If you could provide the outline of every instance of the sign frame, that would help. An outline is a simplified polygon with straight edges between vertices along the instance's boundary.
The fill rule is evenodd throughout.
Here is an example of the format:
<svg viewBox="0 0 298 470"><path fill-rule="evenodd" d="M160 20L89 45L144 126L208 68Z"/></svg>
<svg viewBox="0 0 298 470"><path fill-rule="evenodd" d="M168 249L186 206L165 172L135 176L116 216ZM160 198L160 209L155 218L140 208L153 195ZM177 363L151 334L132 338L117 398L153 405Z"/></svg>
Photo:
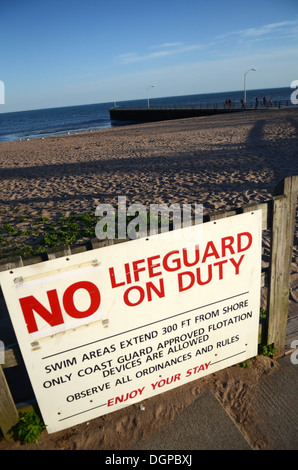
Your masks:
<svg viewBox="0 0 298 470"><path fill-rule="evenodd" d="M253 357L257 355L260 305L261 267L262 211L258 210L128 242L109 246L10 270L0 273L0 283L29 377L48 433L56 432L136 403Z"/></svg>

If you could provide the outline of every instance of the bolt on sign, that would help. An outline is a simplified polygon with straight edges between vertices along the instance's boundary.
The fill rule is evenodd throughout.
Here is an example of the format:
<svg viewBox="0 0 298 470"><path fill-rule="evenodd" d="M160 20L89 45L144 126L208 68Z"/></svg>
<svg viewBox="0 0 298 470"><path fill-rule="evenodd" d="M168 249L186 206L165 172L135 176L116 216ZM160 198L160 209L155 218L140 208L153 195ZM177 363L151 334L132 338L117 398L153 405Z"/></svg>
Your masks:
<svg viewBox="0 0 298 470"><path fill-rule="evenodd" d="M144 400L257 355L261 274L261 210L106 247L0 273L1 286L35 395L49 433L61 430Z"/></svg>

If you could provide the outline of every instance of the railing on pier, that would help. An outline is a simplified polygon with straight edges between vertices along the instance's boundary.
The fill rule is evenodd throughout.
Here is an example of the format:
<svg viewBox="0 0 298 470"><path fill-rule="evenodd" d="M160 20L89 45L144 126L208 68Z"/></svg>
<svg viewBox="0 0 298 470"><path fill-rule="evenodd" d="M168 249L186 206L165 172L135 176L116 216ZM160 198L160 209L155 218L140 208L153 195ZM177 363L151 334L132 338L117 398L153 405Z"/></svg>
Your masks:
<svg viewBox="0 0 298 470"><path fill-rule="evenodd" d="M221 102L209 103L211 102L205 102L190 104L184 104L180 105L174 104L165 106L163 105L154 105L150 104L150 109L158 110L160 109L164 110L179 109L240 109L238 108L247 109L259 109L282 108L292 106L291 100L275 100L267 99L265 102L262 98L257 102L255 99L247 100L246 106L240 102L242 101L232 101L231 103ZM132 106L116 105L112 109L138 110L149 109L145 106Z"/></svg>

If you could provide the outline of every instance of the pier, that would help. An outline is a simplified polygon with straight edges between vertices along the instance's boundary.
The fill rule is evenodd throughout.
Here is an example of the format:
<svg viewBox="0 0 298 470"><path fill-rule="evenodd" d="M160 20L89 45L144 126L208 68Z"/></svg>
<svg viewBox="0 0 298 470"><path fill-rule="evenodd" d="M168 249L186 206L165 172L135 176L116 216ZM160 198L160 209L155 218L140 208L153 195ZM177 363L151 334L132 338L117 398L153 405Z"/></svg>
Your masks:
<svg viewBox="0 0 298 470"><path fill-rule="evenodd" d="M133 109L116 107L110 109L110 117L111 121L120 121L143 122L150 122L166 120L189 118L193 117L208 116L216 114L222 114L243 111L242 108L209 108L204 109L196 108L153 108Z"/></svg>
<svg viewBox="0 0 298 470"><path fill-rule="evenodd" d="M215 104L206 104L183 107L172 106L167 108L150 106L151 107L127 107L117 106L110 108L109 112L111 121L134 122L150 122L168 120L189 118L207 116L240 112L258 109L263 109L280 108L291 105L290 101L273 101L270 105L268 101L265 106L261 99L257 106L254 101L249 101L245 107L239 103L230 105L226 104L221 105Z"/></svg>

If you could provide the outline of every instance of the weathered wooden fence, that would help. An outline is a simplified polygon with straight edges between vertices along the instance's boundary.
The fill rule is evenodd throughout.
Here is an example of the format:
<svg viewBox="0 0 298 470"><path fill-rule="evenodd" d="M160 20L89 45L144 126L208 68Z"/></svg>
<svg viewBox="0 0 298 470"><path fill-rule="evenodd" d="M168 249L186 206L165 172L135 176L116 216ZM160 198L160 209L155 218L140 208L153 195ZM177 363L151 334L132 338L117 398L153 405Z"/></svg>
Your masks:
<svg viewBox="0 0 298 470"><path fill-rule="evenodd" d="M266 321L260 321L259 342L269 345L274 344L277 358L285 353L287 329L290 282L290 275L293 247L297 198L298 192L298 175L285 178L277 187L273 199L263 203L249 203L237 209L228 211L222 210L211 212L204 218L204 222L232 216L237 214L262 209L262 230L271 230L270 263L269 268L262 270L262 287L268 286L267 311ZM0 366L0 427L4 436L9 439L11 435L9 430L18 422L18 412L3 370L20 364L18 344L16 344L5 349L5 363ZM53 259L121 242L124 240L104 240L92 239L89 244L71 247L65 246L48 250L47 259ZM8 270L45 261L43 257L36 256L24 259L19 256L11 259L0 260L0 271ZM291 337L298 339L298 315L297 322L291 326ZM4 313L0 311L0 316Z"/></svg>

